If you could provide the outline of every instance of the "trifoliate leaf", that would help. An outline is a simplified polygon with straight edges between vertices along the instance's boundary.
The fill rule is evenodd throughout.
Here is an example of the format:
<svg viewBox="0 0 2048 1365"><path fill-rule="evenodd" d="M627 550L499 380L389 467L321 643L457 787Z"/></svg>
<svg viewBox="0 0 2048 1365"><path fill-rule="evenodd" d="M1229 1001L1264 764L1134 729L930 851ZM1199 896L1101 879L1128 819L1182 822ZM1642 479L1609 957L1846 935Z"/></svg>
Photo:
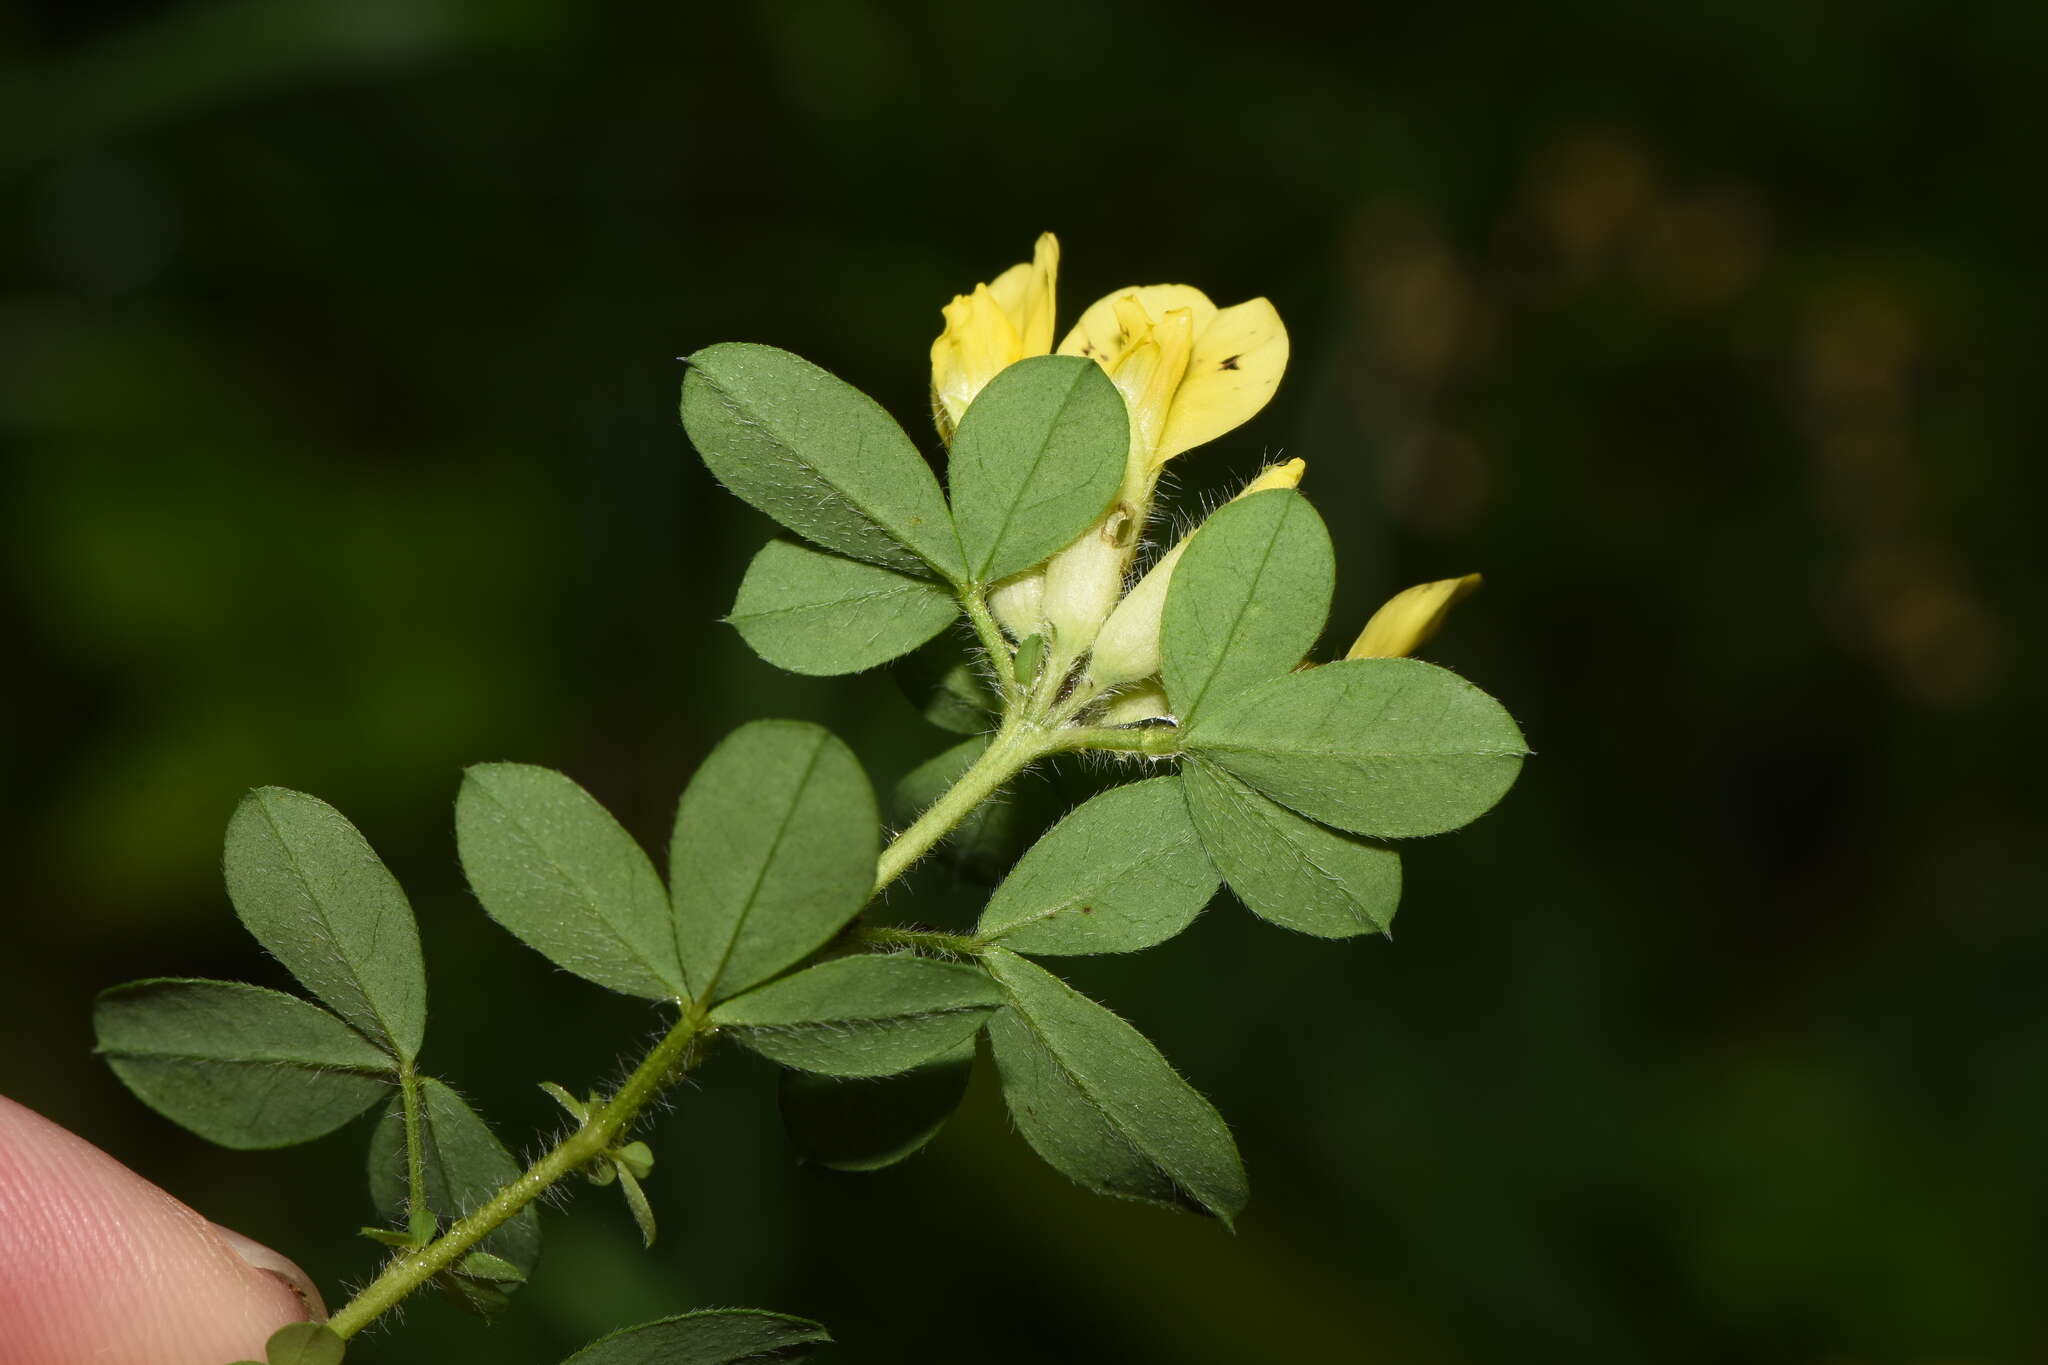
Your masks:
<svg viewBox="0 0 2048 1365"><path fill-rule="evenodd" d="M429 1208L447 1223L467 1215L520 1175L520 1167L479 1114L457 1092L436 1078L420 1078L425 1192ZM393 1219L404 1215L408 1200L407 1156L401 1100L395 1096L373 1133L369 1150L368 1172L372 1200L380 1211ZM528 1205L484 1239L478 1248L506 1261L523 1274L530 1274L540 1251L540 1225L534 1206Z"/></svg>
<svg viewBox="0 0 2048 1365"><path fill-rule="evenodd" d="M960 604L949 589L935 582L783 540L770 541L751 562L728 620L764 661L789 671L812 676L846 675L874 667L922 646L960 614Z"/></svg>
<svg viewBox="0 0 2048 1365"><path fill-rule="evenodd" d="M697 999L720 1000L766 980L816 950L859 911L873 888L879 842L878 811L869 781L850 749L819 726L791 721L757 721L735 731L706 758L681 798L671 850L671 879L677 939L689 981Z"/></svg>
<svg viewBox="0 0 2048 1365"><path fill-rule="evenodd" d="M841 1079L793 1069L781 1073L780 1106L786 1130L803 1161L843 1171L874 1171L902 1161L929 1143L961 1104L972 1070L976 1045L972 1038L929 1062L892 1076L864 1079Z"/></svg>
<svg viewBox="0 0 2048 1365"><path fill-rule="evenodd" d="M1435 834L1462 826L1489 810L1514 782L1527 748L1520 730L1497 701L1446 669L1411 659L1373 658L1332 663L1281 677L1217 703L1186 731L1184 749L1232 773L1254 789L1308 817L1361 835L1390 838Z"/></svg>
<svg viewBox="0 0 2048 1365"><path fill-rule="evenodd" d="M322 1136L354 1118L386 1094L396 1079L391 1056L329 1012L292 996L242 983L156 978L103 991L95 1004L94 1023L98 1047L120 1079L147 1105L210 1141L243 1149L280 1147Z"/></svg>
<svg viewBox="0 0 2048 1365"><path fill-rule="evenodd" d="M575 1352L562 1365L764 1365L771 1360L781 1365L807 1358L812 1346L829 1344L832 1338L820 1324L800 1318L754 1310L718 1309L698 1311L624 1329Z"/></svg>
<svg viewBox="0 0 2048 1365"><path fill-rule="evenodd" d="M266 1342L266 1365L339 1365L345 1354L345 1341L336 1333L323 1323L297 1322L278 1329Z"/></svg>
<svg viewBox="0 0 2048 1365"><path fill-rule="evenodd" d="M426 1015L426 985L415 920L403 891L359 831L333 807L313 796L267 786L247 795L230 820L225 841L224 870L229 896L246 928L318 997L364 1034L406 1061L415 1057L423 1039Z"/></svg>
<svg viewBox="0 0 2048 1365"><path fill-rule="evenodd" d="M1198 759L1185 763L1179 778L1206 852L1239 900L1256 914L1283 927L1326 938L1342 938L1389 929L1402 889L1400 860L1396 851L1310 821L1257 793L1229 773Z"/></svg>
<svg viewBox="0 0 2048 1365"><path fill-rule="evenodd" d="M1290 489L1273 489L1228 503L1209 518L1189 542L1171 578L1161 619L1162 677L1175 715L1186 725L1233 694L1293 669L1313 646L1327 615L1334 578L1334 561L1327 530L1307 500Z"/></svg>
<svg viewBox="0 0 2048 1365"><path fill-rule="evenodd" d="M1099 364L1078 357L1044 356L1020 360L1001 371L976 397L962 419L950 447L948 479L968 573L975 582L990 583L1045 561L1101 518L1123 483L1130 422L1123 398Z"/></svg>
<svg viewBox="0 0 2048 1365"><path fill-rule="evenodd" d="M971 1039L1004 996L983 971L964 965L896 954L846 957L825 962L732 998L711 1012L710 1019L755 1050L783 1065L830 1075L854 1077L891 1075L927 1062Z"/></svg>
<svg viewBox="0 0 2048 1365"><path fill-rule="evenodd" d="M557 965L609 989L649 998L677 998L688 994L676 949L667 894L653 865L639 845L590 794L562 773L522 763L477 764L466 771L456 804L456 830L463 869L482 906L500 924Z"/></svg>
<svg viewBox="0 0 2048 1365"><path fill-rule="evenodd" d="M1135 951L1164 941L1187 927L1218 888L1218 875L1203 852L1176 777L1161 777L1115 788L1086 802L1061 820L1025 854L987 903L976 931L977 937L1026 954L1072 954Z"/></svg>
<svg viewBox="0 0 2048 1365"><path fill-rule="evenodd" d="M989 1032L1010 1113L1027 1142L1053 1167L1096 1192L1211 1214L1229 1225L1249 1197L1237 1148L1221 1117L1132 1026L1028 960L995 948L983 960L1009 995L1009 1005L991 1018Z"/></svg>
<svg viewBox="0 0 2048 1365"><path fill-rule="evenodd" d="M941 636L892 664L890 671L907 700L934 726L957 734L982 735L993 728L995 714L1003 704L976 663L966 655L957 638Z"/></svg>
<svg viewBox="0 0 2048 1365"><path fill-rule="evenodd" d="M828 549L895 569L918 573L926 564L956 584L964 579L962 556L953 521L935 476L906 434L873 400L820 368L786 352L756 344L726 342L690 355L680 405L686 431L714 475L733 493L795 532Z"/></svg>

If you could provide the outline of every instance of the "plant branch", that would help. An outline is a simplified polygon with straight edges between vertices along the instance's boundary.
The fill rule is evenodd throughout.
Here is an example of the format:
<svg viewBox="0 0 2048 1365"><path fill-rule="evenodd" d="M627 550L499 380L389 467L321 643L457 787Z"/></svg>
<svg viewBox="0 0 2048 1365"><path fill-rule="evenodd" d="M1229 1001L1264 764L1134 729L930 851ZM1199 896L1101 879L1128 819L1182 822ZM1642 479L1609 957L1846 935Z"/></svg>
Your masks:
<svg viewBox="0 0 2048 1365"><path fill-rule="evenodd" d="M693 1046L705 1029L704 1013L690 1007L670 1030L658 1041L614 1095L592 1111L584 1123L486 1202L425 1247L395 1255L379 1276L329 1319L328 1326L344 1339L355 1334L438 1274L451 1267L491 1233L560 1180L611 1149L650 1101L689 1070L698 1055Z"/></svg>
<svg viewBox="0 0 2048 1365"><path fill-rule="evenodd" d="M1006 721L981 756L975 760L952 786L884 849L878 860L877 877L872 894L879 894L964 820L973 809L996 792L1032 762L1050 751L1046 736L1034 726Z"/></svg>
<svg viewBox="0 0 2048 1365"><path fill-rule="evenodd" d="M961 593L961 600L994 673L1004 702L1004 719L1006 724L1016 719L1023 702L1022 689L1014 677L1011 666L1013 657L1001 628L988 607L985 591L978 589L970 589Z"/></svg>
<svg viewBox="0 0 2048 1365"><path fill-rule="evenodd" d="M1120 751L1160 757L1175 756L1183 750L1179 731L1172 727L1155 726L1151 727L1078 727L1061 731L1054 751Z"/></svg>
<svg viewBox="0 0 2048 1365"><path fill-rule="evenodd" d="M611 1150L649 1102L690 1069L701 1050L695 1046L706 1032L705 1007L692 1005L645 1057L615 1094L591 1111L583 1123L487 1201L423 1247L396 1254L375 1279L329 1319L329 1326L344 1338L354 1335L437 1275L455 1265L489 1235L557 1182ZM1078 747L1071 738L1086 731L1053 732L1017 717L1021 690L1006 682L1006 720L985 751L938 800L885 847L878 860L874 895L889 886L982 803L1031 763L1051 752ZM409 1197L417 1206L425 1197L417 1078L409 1069L400 1076L408 1129ZM971 956L970 940L951 935L887 929L862 929L861 939ZM965 599L985 642L1002 645L1000 632L978 594ZM999 669L1008 652L992 655ZM1125 736L1135 733L1111 730L1103 734Z"/></svg>
<svg viewBox="0 0 2048 1365"><path fill-rule="evenodd" d="M415 1236L430 1216L426 1193L422 1126L424 1121L421 1088L418 1073L409 1061L401 1065L400 1084L407 1162L407 1225Z"/></svg>

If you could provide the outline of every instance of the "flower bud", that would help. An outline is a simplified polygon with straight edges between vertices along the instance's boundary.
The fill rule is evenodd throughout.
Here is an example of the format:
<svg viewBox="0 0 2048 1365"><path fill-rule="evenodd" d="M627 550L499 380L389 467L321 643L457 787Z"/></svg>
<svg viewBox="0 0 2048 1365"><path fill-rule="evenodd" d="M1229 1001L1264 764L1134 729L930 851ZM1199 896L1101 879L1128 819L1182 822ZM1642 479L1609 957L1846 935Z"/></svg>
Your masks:
<svg viewBox="0 0 2048 1365"><path fill-rule="evenodd" d="M1071 662L1087 650L1119 598L1130 553L1129 539L1134 530L1131 509L1120 504L1101 522L1051 559L1044 572L1043 617L1052 629L1056 656Z"/></svg>
<svg viewBox="0 0 2048 1365"><path fill-rule="evenodd" d="M1149 676L1160 669L1160 627L1166 593L1173 572L1193 533L1164 554L1116 607L1097 634L1088 674L1099 686L1110 687Z"/></svg>
<svg viewBox="0 0 2048 1365"><path fill-rule="evenodd" d="M1111 698L1103 710L1100 723L1110 726L1135 724L1154 719L1171 719L1169 704L1162 684L1155 679L1121 692Z"/></svg>
<svg viewBox="0 0 2048 1365"><path fill-rule="evenodd" d="M1099 685L1108 687L1146 677L1160 668L1160 627L1164 602L1174 569L1197 528L1162 556L1114 609L1096 637L1088 675ZM1306 463L1297 458L1266 468L1236 496L1242 498L1258 492L1299 486Z"/></svg>
<svg viewBox="0 0 2048 1365"><path fill-rule="evenodd" d="M989 594L989 605L999 624L1014 638L1020 641L1041 631L1045 622L1044 612L1045 574L1042 569L1032 569L1003 580L994 586Z"/></svg>
<svg viewBox="0 0 2048 1365"><path fill-rule="evenodd" d="M1441 626L1451 607L1475 591L1483 580L1478 573L1457 578L1434 581L1410 587L1392 597L1372 616L1344 658L1406 657L1432 637Z"/></svg>

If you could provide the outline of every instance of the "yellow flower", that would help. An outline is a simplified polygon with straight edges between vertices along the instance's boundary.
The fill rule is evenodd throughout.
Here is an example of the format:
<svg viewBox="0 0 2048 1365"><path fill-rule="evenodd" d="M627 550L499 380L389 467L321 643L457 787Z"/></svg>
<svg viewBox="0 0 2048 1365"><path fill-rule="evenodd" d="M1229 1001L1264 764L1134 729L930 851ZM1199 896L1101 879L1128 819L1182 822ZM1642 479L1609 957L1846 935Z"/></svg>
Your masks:
<svg viewBox="0 0 2048 1365"><path fill-rule="evenodd" d="M948 441L970 402L997 373L1019 359L1050 353L1053 330L1055 290L1059 251L1056 237L1046 232L1037 239L1033 260L1013 266L967 295L956 296L943 310L945 329L931 346L933 415L943 438Z"/></svg>
<svg viewBox="0 0 2048 1365"><path fill-rule="evenodd" d="M1476 590L1483 580L1478 573L1455 578L1430 582L1407 588L1387 601L1370 619L1344 658L1407 657L1436 634L1452 607Z"/></svg>
<svg viewBox="0 0 2048 1365"><path fill-rule="evenodd" d="M1091 306L1060 344L1058 353L1089 356L1099 361L1124 394L1133 416L1132 480L1149 481L1169 459L1224 434L1255 415L1271 397L1286 366L1289 350L1287 333L1270 301L1260 298L1219 310L1202 291L1186 285L1153 285L1120 290Z"/></svg>

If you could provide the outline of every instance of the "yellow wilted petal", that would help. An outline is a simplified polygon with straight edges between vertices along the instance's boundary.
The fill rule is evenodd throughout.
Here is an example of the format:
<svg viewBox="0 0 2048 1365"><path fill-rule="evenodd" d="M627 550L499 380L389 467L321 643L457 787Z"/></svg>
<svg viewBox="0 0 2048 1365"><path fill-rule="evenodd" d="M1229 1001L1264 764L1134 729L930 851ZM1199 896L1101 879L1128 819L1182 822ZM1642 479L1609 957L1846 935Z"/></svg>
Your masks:
<svg viewBox="0 0 2048 1365"><path fill-rule="evenodd" d="M956 426L975 395L1007 365L1022 357L1021 338L987 284L979 285L971 295L956 297L942 312L947 326L932 348L934 406L944 413L946 429Z"/></svg>
<svg viewBox="0 0 2048 1365"><path fill-rule="evenodd" d="M1458 578L1434 581L1410 587L1392 597L1373 615L1344 658L1407 657L1436 633L1451 608L1481 586L1482 575L1472 574Z"/></svg>
<svg viewBox="0 0 2048 1365"><path fill-rule="evenodd" d="M999 371L1021 358L1048 353L1052 333L1058 253L1057 240L1048 232L1037 240L1032 261L1010 267L991 284L978 285L970 294L955 297L943 310L945 327L931 348L933 409L936 424L947 439L973 399Z"/></svg>
<svg viewBox="0 0 2048 1365"><path fill-rule="evenodd" d="M1048 354L1052 345L1059 247L1054 234L1044 232L1036 241L1033 261L1012 266L989 284L990 291L1016 330L1020 344L1020 358Z"/></svg>
<svg viewBox="0 0 2048 1365"><path fill-rule="evenodd" d="M1134 300L1147 320L1163 318L1170 310L1186 309L1190 312L1193 333L1198 336L1218 310L1202 291L1186 285L1155 285L1129 287L1105 296L1089 307L1059 345L1058 354L1090 356L1111 370L1137 339L1119 316L1117 304L1123 300Z"/></svg>
<svg viewBox="0 0 2048 1365"><path fill-rule="evenodd" d="M1278 385L1289 356L1288 336L1276 310L1268 300L1261 298L1215 312L1205 325L1198 327L1186 374L1175 396L1153 458L1160 463L1222 435L1251 418L1268 402Z"/></svg>

